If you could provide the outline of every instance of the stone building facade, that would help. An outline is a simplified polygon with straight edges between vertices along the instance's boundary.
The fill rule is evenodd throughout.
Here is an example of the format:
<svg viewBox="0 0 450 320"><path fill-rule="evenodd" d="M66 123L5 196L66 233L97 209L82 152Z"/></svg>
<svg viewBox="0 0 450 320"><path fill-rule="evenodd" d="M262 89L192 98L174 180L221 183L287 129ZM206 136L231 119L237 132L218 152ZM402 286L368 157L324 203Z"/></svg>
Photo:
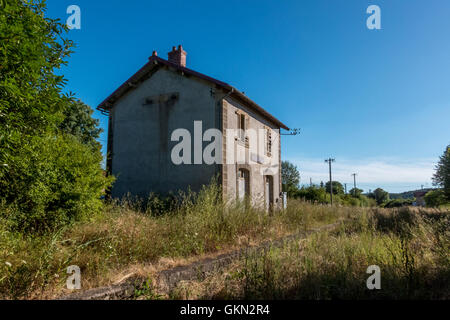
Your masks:
<svg viewBox="0 0 450 320"><path fill-rule="evenodd" d="M286 126L238 90L226 83L186 68L186 53L181 46L172 48L168 60L160 58L155 51L147 63L100 104L97 108L109 116L107 172L116 176L116 181L111 191L112 196L117 198L129 194L146 198L151 192L161 194L190 189L196 191L216 177L222 185L224 199L230 200L248 198L256 205L264 205L268 208L281 206L281 178L280 129L289 130Z"/></svg>

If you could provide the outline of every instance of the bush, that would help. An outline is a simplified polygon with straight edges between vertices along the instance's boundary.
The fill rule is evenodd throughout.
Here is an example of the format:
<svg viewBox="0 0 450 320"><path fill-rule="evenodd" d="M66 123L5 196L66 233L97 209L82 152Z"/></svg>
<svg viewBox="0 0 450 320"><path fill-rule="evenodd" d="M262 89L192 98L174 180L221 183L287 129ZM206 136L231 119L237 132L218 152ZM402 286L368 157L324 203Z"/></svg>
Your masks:
<svg viewBox="0 0 450 320"><path fill-rule="evenodd" d="M72 135L59 135L54 136L50 135L30 137L22 140L22 145L8 161L7 174L0 177L0 199L3 199L1 217L6 219L8 227L14 230L26 232L44 232L86 217L99 211L102 206L101 196L112 181L111 178L106 178L101 167L102 156L99 150L94 150L90 147L82 144Z"/></svg>
<svg viewBox="0 0 450 320"><path fill-rule="evenodd" d="M306 200L314 202L325 203L327 202L326 192L324 188L319 187L315 186L312 186L308 187L303 187L297 191L293 194L294 198L297 198Z"/></svg>
<svg viewBox="0 0 450 320"><path fill-rule="evenodd" d="M383 207L388 208L394 208L398 207L409 206L413 205L414 199L392 199L394 200L390 200L383 205Z"/></svg>
<svg viewBox="0 0 450 320"><path fill-rule="evenodd" d="M437 189L439 190L430 191L424 196L425 202L428 207L438 207L447 203L447 199L443 190L441 189Z"/></svg>

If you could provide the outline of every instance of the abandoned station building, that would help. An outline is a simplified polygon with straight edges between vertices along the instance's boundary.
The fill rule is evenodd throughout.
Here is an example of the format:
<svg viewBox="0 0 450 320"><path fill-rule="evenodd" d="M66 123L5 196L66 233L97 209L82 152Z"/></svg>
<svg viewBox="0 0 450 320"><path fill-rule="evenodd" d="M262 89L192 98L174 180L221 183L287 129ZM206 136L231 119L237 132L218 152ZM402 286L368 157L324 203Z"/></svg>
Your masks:
<svg viewBox="0 0 450 320"><path fill-rule="evenodd" d="M150 193L165 194L190 189L195 191L210 183L213 177L217 177L222 186L224 199L241 199L247 196L255 204L264 205L268 208L281 206L281 180L280 129L290 130L285 125L231 85L186 68L186 52L179 46L168 53L168 60L162 59L154 52L147 63L103 101L97 108L109 116L107 156L107 172L117 177L110 194L116 198L129 194L146 198ZM214 159L213 163L204 158L209 151ZM180 143L187 147L180 149Z"/></svg>

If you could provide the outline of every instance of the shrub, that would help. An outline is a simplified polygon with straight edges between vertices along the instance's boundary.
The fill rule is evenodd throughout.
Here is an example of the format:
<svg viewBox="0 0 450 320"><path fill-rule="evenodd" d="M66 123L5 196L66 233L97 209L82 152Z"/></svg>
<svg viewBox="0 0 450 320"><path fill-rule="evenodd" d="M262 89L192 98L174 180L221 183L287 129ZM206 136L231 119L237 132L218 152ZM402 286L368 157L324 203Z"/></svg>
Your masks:
<svg viewBox="0 0 450 320"><path fill-rule="evenodd" d="M413 205L414 199L394 199L390 200L383 205L383 207L388 208L394 208L398 207L409 206Z"/></svg>
<svg viewBox="0 0 450 320"><path fill-rule="evenodd" d="M70 135L46 135L41 137L35 136L22 140L22 147L15 152L14 157L10 157L6 176L0 176L0 199L3 199L3 209L0 215L7 220L9 227L14 230L29 232L44 232L83 218L100 211L102 204L100 198L105 190L112 182L111 178L106 178L101 167L102 156L99 150L94 150L90 147L82 144L74 137Z"/></svg>
<svg viewBox="0 0 450 320"><path fill-rule="evenodd" d="M325 189L320 187L315 186L312 186L308 187L303 187L296 192L294 194L294 198L296 198L308 200L313 202L326 203L327 201L326 193Z"/></svg>
<svg viewBox="0 0 450 320"><path fill-rule="evenodd" d="M446 203L447 201L444 191L441 189L437 189L439 190L430 191L424 196L425 202L428 207L437 207Z"/></svg>

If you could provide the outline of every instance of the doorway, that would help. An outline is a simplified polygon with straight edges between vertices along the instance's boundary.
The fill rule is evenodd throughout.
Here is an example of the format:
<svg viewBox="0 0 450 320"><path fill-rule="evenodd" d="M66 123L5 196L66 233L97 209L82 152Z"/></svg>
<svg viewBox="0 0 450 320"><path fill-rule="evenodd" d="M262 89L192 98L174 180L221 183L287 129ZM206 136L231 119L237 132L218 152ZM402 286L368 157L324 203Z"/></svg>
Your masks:
<svg viewBox="0 0 450 320"><path fill-rule="evenodd" d="M266 211L272 211L273 207L273 203L274 199L273 194L273 176L267 175L265 176L264 177L264 183L265 193L264 191L265 197L265 207Z"/></svg>
<svg viewBox="0 0 450 320"><path fill-rule="evenodd" d="M249 171L245 169L239 169L238 172L237 183L238 191L237 193L239 202L240 201L245 201L248 196L250 192L249 177Z"/></svg>

